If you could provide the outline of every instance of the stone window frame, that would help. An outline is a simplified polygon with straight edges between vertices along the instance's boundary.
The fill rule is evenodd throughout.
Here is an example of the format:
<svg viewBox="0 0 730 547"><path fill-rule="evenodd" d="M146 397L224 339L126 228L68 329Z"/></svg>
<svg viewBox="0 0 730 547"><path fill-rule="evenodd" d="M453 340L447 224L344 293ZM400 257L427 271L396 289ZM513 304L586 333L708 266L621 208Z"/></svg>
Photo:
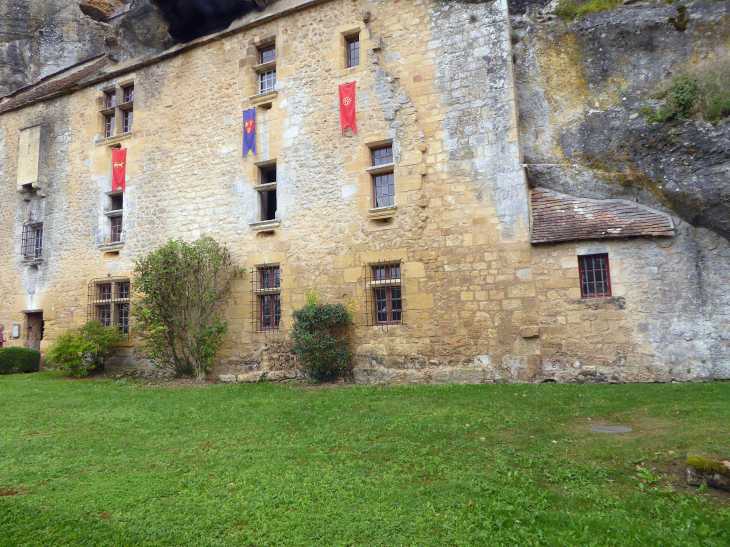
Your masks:
<svg viewBox="0 0 730 547"><path fill-rule="evenodd" d="M336 29L336 34L332 43L332 48L327 58L332 59L333 68L339 72L339 76L349 76L362 68L364 60L363 57L364 49L369 43L370 34L365 23L344 25ZM348 42L357 38L359 49L359 56L358 65L350 66L348 55Z"/></svg>
<svg viewBox="0 0 730 547"><path fill-rule="evenodd" d="M256 85L255 87L257 95L265 95L276 92L277 74L277 63L279 58L275 36L271 36L255 43L256 53L256 58L253 69L256 74ZM265 53L273 51L273 59L268 59Z"/></svg>
<svg viewBox="0 0 730 547"><path fill-rule="evenodd" d="M278 175L277 158L253 163L253 171L250 175L254 181L253 190L257 193L256 200L256 221L250 224L252 230L258 232L274 233L275 229L280 226L281 220L277 215L278 209ZM276 204L276 208L269 219L265 219L263 214L264 204L264 200L270 192L275 192L274 197ZM276 172L277 181L270 182L266 175L272 171Z"/></svg>
<svg viewBox="0 0 730 547"><path fill-rule="evenodd" d="M135 96L135 78L131 77L114 84L102 88L97 100L99 108L101 126L99 132L102 138L97 142L106 144L110 141L122 140L131 137L134 127L134 118L133 113Z"/></svg>
<svg viewBox="0 0 730 547"><path fill-rule="evenodd" d="M252 323L254 332L265 333L274 333L281 332L281 320L282 314L281 301L282 269L280 264L262 264L254 266L251 272L251 281L252 285L251 298Z"/></svg>
<svg viewBox="0 0 730 547"><path fill-rule="evenodd" d="M372 203L374 206L370 210L379 210L393 208L395 207L395 196L396 192L395 181L395 167L393 145L392 141L382 142L376 143L371 143L368 145L370 156L370 167L366 169L371 178L372 192ZM385 194L378 195L378 189L383 187L381 186L384 178L388 188L392 188L392 192ZM377 153L386 151L386 159L390 158L390 162L384 163ZM379 204L379 197L381 201Z"/></svg>
<svg viewBox="0 0 730 547"><path fill-rule="evenodd" d="M117 326L129 339L129 325L131 294L131 280L126 277L110 277L93 279L88 283L87 314L87 321L96 320L106 326Z"/></svg>
<svg viewBox="0 0 730 547"><path fill-rule="evenodd" d="M609 253L597 253L595 254L586 254L578 255L579 279L581 294L582 299L608 298L612 296L610 274L609 257ZM599 272L600 280L596 280L596 272ZM596 292L600 283L601 292ZM598 268L596 268L596 261L598 261Z"/></svg>

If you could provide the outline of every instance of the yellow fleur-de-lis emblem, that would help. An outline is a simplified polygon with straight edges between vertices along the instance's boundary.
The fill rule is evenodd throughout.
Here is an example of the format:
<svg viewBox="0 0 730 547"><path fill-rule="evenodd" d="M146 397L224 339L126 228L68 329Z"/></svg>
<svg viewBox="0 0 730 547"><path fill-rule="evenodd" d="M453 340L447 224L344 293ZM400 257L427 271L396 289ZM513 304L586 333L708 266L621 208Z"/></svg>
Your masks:
<svg viewBox="0 0 730 547"><path fill-rule="evenodd" d="M349 97L344 97L343 100L343 104L344 106L348 106L351 102L351 98Z"/></svg>

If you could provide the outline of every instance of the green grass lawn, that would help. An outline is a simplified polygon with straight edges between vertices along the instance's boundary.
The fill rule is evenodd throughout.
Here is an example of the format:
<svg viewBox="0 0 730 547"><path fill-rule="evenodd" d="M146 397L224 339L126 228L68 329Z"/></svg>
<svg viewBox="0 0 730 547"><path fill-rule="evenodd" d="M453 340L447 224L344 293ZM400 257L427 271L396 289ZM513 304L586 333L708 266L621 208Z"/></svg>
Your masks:
<svg viewBox="0 0 730 547"><path fill-rule="evenodd" d="M461 545L550 546L555 545L730 546L730 498L682 485L683 458L689 450L730 454L730 383L643 385L468 385L318 388L265 384L168 388L99 380L72 381L49 372L0 377L0 546L92 546L254 546L283 545L372 546ZM635 432L616 436L591 433L590 425L631 426Z"/></svg>

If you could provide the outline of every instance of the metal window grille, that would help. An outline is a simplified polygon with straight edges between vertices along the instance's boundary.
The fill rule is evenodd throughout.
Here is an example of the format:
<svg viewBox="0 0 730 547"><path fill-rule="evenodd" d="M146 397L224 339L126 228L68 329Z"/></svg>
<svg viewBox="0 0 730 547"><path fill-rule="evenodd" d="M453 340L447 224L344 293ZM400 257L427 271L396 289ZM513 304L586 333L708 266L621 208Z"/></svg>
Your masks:
<svg viewBox="0 0 730 547"><path fill-rule="evenodd" d="M394 205L394 197L395 193L394 184L394 175L392 172L373 176L374 196L375 207L386 207Z"/></svg>
<svg viewBox="0 0 730 547"><path fill-rule="evenodd" d="M134 102L134 85L123 88L123 97L124 103Z"/></svg>
<svg viewBox="0 0 730 547"><path fill-rule="evenodd" d="M131 286L129 278L115 277L109 277L92 280L88 286L87 321L94 319L106 326L116 325L123 333L129 335Z"/></svg>
<svg viewBox="0 0 730 547"><path fill-rule="evenodd" d="M259 74L259 93L266 93L275 91L276 81L276 71L272 70Z"/></svg>
<svg viewBox="0 0 730 547"><path fill-rule="evenodd" d="M281 287L281 271L279 266L262 266L253 269L251 273L252 289L252 299L251 303L252 315L252 323L254 330L261 332L278 332L281 326L281 301L280 297Z"/></svg>
<svg viewBox="0 0 730 547"><path fill-rule="evenodd" d="M41 258L42 252L43 223L30 223L24 225L23 228L21 246L21 252L24 258L28 260L37 259Z"/></svg>
<svg viewBox="0 0 730 547"><path fill-rule="evenodd" d="M611 293L608 254L600 254L596 255L587 255L578 257L579 263L579 271L581 282L581 294L582 298L593 298L610 297Z"/></svg>
<svg viewBox="0 0 730 547"><path fill-rule="evenodd" d="M131 131L132 124L133 120L133 109L123 111L123 132L127 132Z"/></svg>
<svg viewBox="0 0 730 547"><path fill-rule="evenodd" d="M372 160L372 166L388 165L393 163L393 150L391 145L386 147L378 148L371 150Z"/></svg>
<svg viewBox="0 0 730 547"><path fill-rule="evenodd" d="M114 135L115 125L115 115L111 114L105 116L105 138L111 137Z"/></svg>
<svg viewBox="0 0 730 547"><path fill-rule="evenodd" d="M360 52L359 37L354 37L347 40L346 44L347 60L347 68L359 66Z"/></svg>
<svg viewBox="0 0 730 547"><path fill-rule="evenodd" d="M116 91L113 91L105 93L105 108L111 108L116 106Z"/></svg>
<svg viewBox="0 0 730 547"><path fill-rule="evenodd" d="M385 326L399 324L403 324L403 298L401 270L401 263L388 262L366 265L364 278L366 283L365 298L365 321L367 326Z"/></svg>
<svg viewBox="0 0 730 547"><path fill-rule="evenodd" d="M262 64L276 60L276 49L274 45L259 49L259 63Z"/></svg>
<svg viewBox="0 0 730 547"><path fill-rule="evenodd" d="M121 241L122 231L122 216L117 216L115 217L111 217L111 241L112 243Z"/></svg>
<svg viewBox="0 0 730 547"><path fill-rule="evenodd" d="M120 330L125 334L129 334L129 303L123 303L121 304L116 304L117 320L117 324Z"/></svg>

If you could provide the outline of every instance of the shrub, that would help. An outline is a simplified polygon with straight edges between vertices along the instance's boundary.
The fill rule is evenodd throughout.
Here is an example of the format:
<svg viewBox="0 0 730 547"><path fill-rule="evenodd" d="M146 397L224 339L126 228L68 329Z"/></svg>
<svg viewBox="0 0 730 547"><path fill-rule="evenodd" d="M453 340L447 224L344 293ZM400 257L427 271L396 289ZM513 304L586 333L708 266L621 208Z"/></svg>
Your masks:
<svg viewBox="0 0 730 547"><path fill-rule="evenodd" d="M554 12L559 16L566 19L572 19L580 17L587 14L596 13L614 8L622 4L621 0L560 0Z"/></svg>
<svg viewBox="0 0 730 547"><path fill-rule="evenodd" d="M353 323L352 312L345 305L338 303L324 303L314 291L307 291L305 306L293 312L292 334L294 339L293 352L299 356L307 373L313 380L320 381L335 379L349 371L352 357L349 347L349 336L346 328Z"/></svg>
<svg viewBox="0 0 730 547"><path fill-rule="evenodd" d="M116 326L105 326L97 321L93 320L78 328L69 330L59 336L54 342L48 352L47 359L54 369L60 370L77 378L84 377L92 371L103 370L107 360L116 350L116 345L126 337Z"/></svg>
<svg viewBox="0 0 730 547"><path fill-rule="evenodd" d="M171 240L135 263L135 289L138 295L133 310L140 335L146 344L145 350L149 358L162 368L180 375L196 375L200 381L211 366L228 328L227 324L220 319L219 314L223 299L230 288L232 280L243 275L246 270L234 267L229 250L208 236L191 243L180 240Z"/></svg>
<svg viewBox="0 0 730 547"><path fill-rule="evenodd" d="M36 372L39 370L41 355L39 351L31 349L19 347L9 347L7 348L0 348L0 375L5 374L10 374Z"/></svg>

